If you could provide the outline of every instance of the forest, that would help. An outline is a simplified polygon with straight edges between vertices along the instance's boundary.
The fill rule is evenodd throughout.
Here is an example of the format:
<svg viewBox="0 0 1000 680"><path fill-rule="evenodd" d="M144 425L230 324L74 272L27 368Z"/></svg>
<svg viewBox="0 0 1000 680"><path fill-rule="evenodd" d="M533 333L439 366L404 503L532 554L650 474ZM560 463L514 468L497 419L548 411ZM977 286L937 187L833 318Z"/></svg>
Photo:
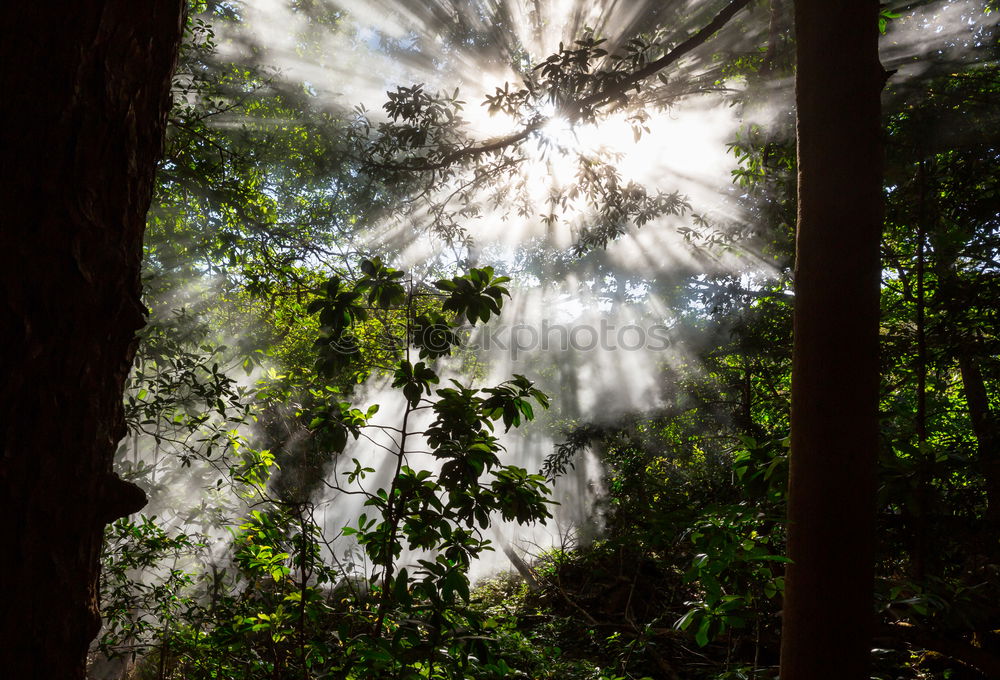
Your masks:
<svg viewBox="0 0 1000 680"><path fill-rule="evenodd" d="M81 0L72 8L16 3L0 10L0 76L11 117L3 132L0 247L0 508L9 520L0 633L0 664L11 677L104 680L863 680L981 680L1000 677L1000 11L997 0L697 0L148 0Z"/></svg>

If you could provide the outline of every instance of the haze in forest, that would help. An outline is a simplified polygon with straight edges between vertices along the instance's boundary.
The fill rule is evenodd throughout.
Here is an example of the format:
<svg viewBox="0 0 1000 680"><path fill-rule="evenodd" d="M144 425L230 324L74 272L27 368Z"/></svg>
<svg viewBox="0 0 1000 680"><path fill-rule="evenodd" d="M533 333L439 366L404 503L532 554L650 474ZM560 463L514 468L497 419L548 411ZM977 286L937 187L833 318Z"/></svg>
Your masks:
<svg viewBox="0 0 1000 680"><path fill-rule="evenodd" d="M484 102L520 85L546 58L591 37L610 53L627 50L629 40L675 16L685 23L667 27L674 46L714 17L716 3L549 0L538 2L307 2L253 1L210 5L218 12L200 28L233 88L200 120L200 76L179 76L177 140L224 132L227 140L289 138L236 159L250 169L228 174L226 150L206 138L171 156L161 169L168 192L151 220L146 296L152 319L126 400L132 433L119 448L121 474L149 482L151 525L204 537L205 546L178 545L170 560L111 572L149 594L166 582L212 609L222 598L227 570L250 563L265 577L233 586L239 599L277 592L296 575L297 544L307 533L332 573L322 592L362 603L379 580L362 544L374 489L392 486L406 466L444 474L428 436L435 412L413 408L391 366L376 366L354 384L334 387L302 378L316 367L312 337L323 339L332 283L398 273L410 292L486 267L510 280L501 315L460 325L461 341L450 356L429 358L444 389L458 382L483 388L523 375L552 400L515 426L495 420L504 462L554 477L550 520L532 523L503 522L495 512L483 533L496 549L478 554L468 573L474 581L515 569L536 586L521 557L555 574L595 541L626 553L629 531L642 537L631 571L606 597L629 617L641 607L644 568L690 606L671 620L640 615L650 640L674 625L702 646L737 637L729 651L770 649L782 584L781 521L786 473L794 237L794 100L788 16L767 13L785 2L756 3L636 94L639 105L602 109L593 120L572 121L551 101L520 117L490 112ZM916 117L906 102L935 78L973 74L996 29L980 1L944 0L887 9L880 53L892 85L883 96L897 135ZM444 131L458 147L500 140L541 119L514 163L477 175L479 165L405 173L391 163L434 146L402 145L396 157L364 154L405 127L384 106L388 100L438 94L465 122ZM915 305L911 215L892 201L915 186L897 148L886 194L901 235L885 251L883 294L896 314L884 322L899 357L889 370L906 371L912 322L900 310ZM645 220L640 209L606 226L601 201L641 194L658 208ZM363 350L378 358L376 334L408 333L412 321L372 314ZM975 138L977 129L940 125L924 139L929 149ZM146 621L165 649L170 616L136 607L118 619ZM886 597L898 611L938 597L906 586ZM328 412L366 426L321 441ZM606 196L577 191L583 173L607 170ZM883 493L893 499L917 471L892 471ZM413 574L428 552L403 546L400 561ZM911 404L890 386L885 400L907 414ZM905 502L890 500L887 513L909 522ZM650 555L683 555L661 573ZM109 539L109 553L133 540L123 531ZM297 587L305 594L311 575L300 560ZM219 238L202 242L195 224L218 230ZM242 248L260 258L246 268L236 255ZM199 186L189 177L200 172L218 183ZM226 211L210 207L227 190ZM341 398L359 412L337 412ZM718 571L706 555L728 560ZM942 240L927 251L948 253ZM942 393L958 395L955 379ZM582 606L562 592L574 612Z"/></svg>
<svg viewBox="0 0 1000 680"><path fill-rule="evenodd" d="M422 210L379 218L363 236L359 248L392 247L399 266L493 264L514 277L515 293L506 320L484 332L495 339L482 357L489 377L525 372L554 398L553 417L609 422L660 405L663 387L653 377L665 366L690 364L701 347L715 339L681 329L676 307L699 304L689 299L664 300L649 290L649 282L682 282L700 273L728 272L748 287L767 285L776 270L752 234L741 234L746 215L731 174L736 164L727 143L738 133L759 125L779 136L791 134L791 81L776 81L766 95L736 106L729 95L746 84L721 76L715 83L649 114L638 135L625 113L605 115L598 124L573 126L555 116L529 144L530 159L510 181L509 192L524 190L531 212L521 215L481 194L475 214L461 224L472 239L472 247L448 248L428 227L433 217ZM282 87L304 87L314 108L342 112L360 105L373 121L385 120L380 108L387 90L419 83L428 91L458 92L471 135L486 140L516 131L517 122L504 114L489 115L481 102L495 88L519 82L518 68L537 62L580 37L588 29L608 40L608 50L656 20L658 3L551 2L523 4L353 2L317 5L312 12L274 0L241 4L235 32L220 29L220 51L225 57L262 62ZM655 219L568 267L555 267L545 254L571 248L588 213L583 197L549 224L542 219L551 187L572 184L577 154L612 158L624 181L682 194L720 240L733 239L720 248L684 236L692 214ZM919 76L919 57L929 49L928 31L956 50L978 30L970 17L975 3L947 2L929 6L891 23L882 45L886 68L899 68L899 79ZM558 517L597 524L598 482L593 460L580 466L578 478L557 481ZM550 435L517 433L506 444L521 465L536 470L555 444ZM588 343L610 326L613 335L637 322L667 329L668 343ZM535 551L566 532L564 520L559 530L500 528L501 543L519 535ZM322 497L315 499L337 519L354 514L348 502ZM359 401L384 404L380 418L393 419L384 390L373 388ZM729 27L712 39L713 51L747 38ZM707 67L695 57L679 67L682 77L697 78ZM342 459L378 455L358 441ZM542 352L540 338L548 333L554 347ZM504 567L506 559L499 553L490 569ZM571 332L584 342L566 342ZM435 188L440 200L450 190Z"/></svg>

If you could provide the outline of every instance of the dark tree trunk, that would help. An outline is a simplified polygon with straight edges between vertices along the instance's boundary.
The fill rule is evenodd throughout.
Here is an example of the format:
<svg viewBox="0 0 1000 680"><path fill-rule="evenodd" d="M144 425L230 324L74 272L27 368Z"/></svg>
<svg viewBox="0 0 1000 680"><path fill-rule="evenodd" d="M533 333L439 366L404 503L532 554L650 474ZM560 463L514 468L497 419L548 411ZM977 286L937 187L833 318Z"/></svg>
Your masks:
<svg viewBox="0 0 1000 680"><path fill-rule="evenodd" d="M866 678L872 633L872 603L875 466L878 429L878 333L880 278L881 187L880 96L882 74L877 55L877 0L836 3L796 0L797 70L796 81L799 207L796 257L791 449L788 524L788 553L793 562L787 568L781 655L781 680L861 680Z"/></svg>
<svg viewBox="0 0 1000 680"><path fill-rule="evenodd" d="M974 434L976 438L980 468L984 477L987 500L987 508L985 516L990 525L995 544L996 531L1000 529L1000 418L990 410L988 394L978 359L970 353L964 351L958 356L962 381Z"/></svg>
<svg viewBox="0 0 1000 680"><path fill-rule="evenodd" d="M916 401L915 430L917 438L916 484L912 512L914 520L911 553L911 576L918 581L923 581L927 570L929 523L932 512L934 454L927 450L927 390L928 356L926 324L926 313L927 301L925 280L928 215L927 205L928 193L925 160L921 153L917 174L918 196L916 235L917 239L916 270L916 360Z"/></svg>
<svg viewBox="0 0 1000 680"><path fill-rule="evenodd" d="M143 507L143 491L118 479L110 470L117 443L125 433L122 409L123 383L133 358L135 333L145 322L139 295L142 234L168 109L171 74L182 30L183 0L77 0L67 3L4 2L0 13L0 78L6 121L2 131L0 203L3 207L0 246L0 508L5 519L2 612L0 616L0 673L10 678L83 678L87 646L98 630L96 589L103 525Z"/></svg>

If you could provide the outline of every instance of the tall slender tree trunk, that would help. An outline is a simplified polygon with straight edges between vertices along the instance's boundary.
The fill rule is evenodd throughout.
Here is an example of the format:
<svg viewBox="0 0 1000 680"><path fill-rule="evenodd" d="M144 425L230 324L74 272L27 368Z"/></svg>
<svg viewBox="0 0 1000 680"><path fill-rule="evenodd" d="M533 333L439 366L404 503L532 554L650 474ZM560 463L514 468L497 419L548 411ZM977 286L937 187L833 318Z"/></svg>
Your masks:
<svg viewBox="0 0 1000 680"><path fill-rule="evenodd" d="M142 491L112 474L112 456L125 431L122 408L122 387L133 357L135 332L144 324L139 278L143 229L168 109L171 75L182 30L183 0L77 0L67 3L4 2L0 11L0 89L4 94L5 125L2 130L0 200L3 210L0 238L0 509L5 517L2 607L0 613L0 673L9 678L83 678L87 646L98 630L96 594L99 555L104 524L141 508L146 499Z"/></svg>
<svg viewBox="0 0 1000 680"><path fill-rule="evenodd" d="M781 655L781 680L867 680L872 626L872 603L875 467L878 430L878 341L882 165L879 98L883 77L877 54L877 0L830 3L817 0L795 1L797 64L796 88L799 192L795 290L791 451L788 520L788 553L793 562L787 567Z"/></svg>
<svg viewBox="0 0 1000 680"><path fill-rule="evenodd" d="M964 393L966 398L971 421L977 442L979 465L984 478L987 500L987 506L985 517L990 526L991 543L992 549L996 551L997 533L1000 528L1000 417L990 410L988 394L978 358L969 351L962 351L958 358Z"/></svg>
<svg viewBox="0 0 1000 680"><path fill-rule="evenodd" d="M915 430L917 438L916 485L912 512L914 517L911 556L911 572L914 579L921 580L925 577L927 568L929 528L932 509L932 485L934 461L934 454L927 450L927 391L928 357L926 322L927 295L925 282L928 209L928 193L925 157L921 152L917 171L918 197L916 234L917 242L916 265L916 304L915 326L917 348L915 366L917 380L916 396Z"/></svg>

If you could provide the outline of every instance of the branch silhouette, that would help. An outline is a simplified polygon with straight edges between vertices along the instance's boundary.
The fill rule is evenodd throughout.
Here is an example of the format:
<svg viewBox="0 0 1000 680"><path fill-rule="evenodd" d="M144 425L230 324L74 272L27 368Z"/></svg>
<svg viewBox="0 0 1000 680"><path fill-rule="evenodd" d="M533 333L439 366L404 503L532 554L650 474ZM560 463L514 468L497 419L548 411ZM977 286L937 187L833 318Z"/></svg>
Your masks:
<svg viewBox="0 0 1000 680"><path fill-rule="evenodd" d="M571 111L560 111L558 115L567 115L572 119L578 118L583 111L605 103L610 100L623 98L630 89L638 89L641 82L677 61L682 57L703 44L730 21L738 13L749 4L750 0L733 0L706 25L661 57L602 89L575 102ZM468 146L454 151L433 162L424 160L411 163L387 164L375 164L385 168L417 172L426 172L444 169L461 160L501 150L519 143L546 125L554 116L534 116L521 130L481 144Z"/></svg>

